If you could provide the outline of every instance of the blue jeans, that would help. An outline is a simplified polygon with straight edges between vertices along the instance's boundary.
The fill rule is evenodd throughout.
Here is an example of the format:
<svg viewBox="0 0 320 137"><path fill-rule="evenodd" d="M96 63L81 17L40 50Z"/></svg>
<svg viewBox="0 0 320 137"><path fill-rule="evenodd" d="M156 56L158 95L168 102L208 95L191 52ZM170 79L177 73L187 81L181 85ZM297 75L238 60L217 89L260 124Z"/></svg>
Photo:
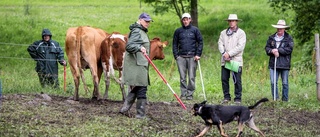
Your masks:
<svg viewBox="0 0 320 137"><path fill-rule="evenodd" d="M274 95L274 69L270 69L270 74L271 86L271 90L273 98L276 97L276 101L277 100L279 99L278 90L278 79L280 74L282 81L282 101L288 101L289 83L288 85L289 70L281 69L276 69L276 92L275 90L276 95Z"/></svg>
<svg viewBox="0 0 320 137"><path fill-rule="evenodd" d="M195 61L193 57L181 57L179 56L176 60L178 66L178 70L180 75L180 83L181 97L193 97L193 93L195 92L195 81L197 65L197 61ZM187 80L187 74L188 76L188 83Z"/></svg>

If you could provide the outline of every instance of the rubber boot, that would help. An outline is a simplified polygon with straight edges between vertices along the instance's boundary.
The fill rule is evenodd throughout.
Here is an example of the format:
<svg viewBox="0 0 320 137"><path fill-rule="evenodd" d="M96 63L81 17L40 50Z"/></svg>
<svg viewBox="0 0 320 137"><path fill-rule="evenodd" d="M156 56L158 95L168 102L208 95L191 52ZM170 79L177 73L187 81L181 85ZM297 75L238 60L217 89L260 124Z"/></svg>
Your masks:
<svg viewBox="0 0 320 137"><path fill-rule="evenodd" d="M138 99L136 103L136 109L137 111L136 118L141 119L142 119L146 118L145 111L145 109L147 101L146 99Z"/></svg>
<svg viewBox="0 0 320 137"><path fill-rule="evenodd" d="M120 111L120 113L125 115L129 115L128 111L129 111L134 102L136 98L136 95L134 93L130 92L129 93L126 98L123 106Z"/></svg>

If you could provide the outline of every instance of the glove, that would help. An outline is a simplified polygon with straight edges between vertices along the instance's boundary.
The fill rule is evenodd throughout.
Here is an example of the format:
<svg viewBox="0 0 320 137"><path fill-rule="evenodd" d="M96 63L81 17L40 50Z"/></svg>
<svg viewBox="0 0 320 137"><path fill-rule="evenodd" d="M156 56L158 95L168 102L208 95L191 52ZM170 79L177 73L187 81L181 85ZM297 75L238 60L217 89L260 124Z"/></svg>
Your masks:
<svg viewBox="0 0 320 137"><path fill-rule="evenodd" d="M62 64L60 65L67 66L67 62L64 60L63 60L58 63Z"/></svg>

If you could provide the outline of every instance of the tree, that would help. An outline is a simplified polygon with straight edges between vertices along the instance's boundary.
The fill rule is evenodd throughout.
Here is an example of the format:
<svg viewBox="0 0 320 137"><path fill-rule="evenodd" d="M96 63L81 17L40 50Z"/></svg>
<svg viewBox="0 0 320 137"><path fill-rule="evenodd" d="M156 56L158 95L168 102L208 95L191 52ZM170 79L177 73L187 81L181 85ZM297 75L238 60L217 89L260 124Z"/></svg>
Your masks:
<svg viewBox="0 0 320 137"><path fill-rule="evenodd" d="M282 13L286 11L287 10L293 10L296 14L293 20L294 23L291 28L292 29L294 33L293 32L294 37L300 41L301 45L311 40L315 33L319 33L320 27L320 0L270 0L271 5L270 6L274 8L277 12Z"/></svg>
<svg viewBox="0 0 320 137"><path fill-rule="evenodd" d="M182 14L186 12L190 12L193 21L192 23L193 25L198 27L198 0L143 0L145 3L150 4L153 8L154 6L154 12L157 14L163 14L167 12L174 12L177 16L180 21Z"/></svg>

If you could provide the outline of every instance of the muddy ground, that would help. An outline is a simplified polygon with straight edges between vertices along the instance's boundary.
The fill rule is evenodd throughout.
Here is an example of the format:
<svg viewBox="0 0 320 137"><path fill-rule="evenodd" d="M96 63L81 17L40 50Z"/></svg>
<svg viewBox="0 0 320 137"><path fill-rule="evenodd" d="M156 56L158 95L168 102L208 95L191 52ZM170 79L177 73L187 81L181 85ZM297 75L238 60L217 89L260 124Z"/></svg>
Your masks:
<svg viewBox="0 0 320 137"><path fill-rule="evenodd" d="M18 131L23 128L16 129L20 125L24 125L32 120L41 119L45 126L50 126L50 124L58 124L74 127L73 123L77 124L83 122L85 122L96 117L108 117L115 125L128 130L121 130L122 134L115 134L115 136L176 136L187 137L197 135L204 127L204 123L200 117L196 117L192 115L190 110L193 105L193 101L184 103L188 109L187 111L183 110L177 101L169 102L150 102L147 106L147 115L149 119L142 126L146 126L145 130L140 131L133 129L132 124L128 123L123 124L124 121L129 121L135 118L128 118L118 113L118 112L123 103L122 101L100 100L98 101L87 98L80 98L79 102L70 100L66 97L42 94L10 94L3 96L0 114L0 136L39 136L39 132L33 130L27 131ZM267 136L286 136L290 137L313 136L320 136L320 112L311 112L300 110L277 108L275 103L269 102L260 106L254 111L256 124ZM225 126L227 133L231 136L235 136L237 132L236 121ZM205 136L219 136L218 130L214 126ZM243 136L257 136L259 135L246 127ZM41 111L45 105L45 108L55 113ZM135 113L135 107L133 107L130 112L134 117ZM53 136L48 132L44 132L46 136ZM60 136L71 135L61 132ZM72 119L76 120L78 122L72 122ZM86 136L82 132L80 136ZM59 114L59 117L52 116ZM51 117L55 117L54 121ZM123 121L120 119L127 119Z"/></svg>

